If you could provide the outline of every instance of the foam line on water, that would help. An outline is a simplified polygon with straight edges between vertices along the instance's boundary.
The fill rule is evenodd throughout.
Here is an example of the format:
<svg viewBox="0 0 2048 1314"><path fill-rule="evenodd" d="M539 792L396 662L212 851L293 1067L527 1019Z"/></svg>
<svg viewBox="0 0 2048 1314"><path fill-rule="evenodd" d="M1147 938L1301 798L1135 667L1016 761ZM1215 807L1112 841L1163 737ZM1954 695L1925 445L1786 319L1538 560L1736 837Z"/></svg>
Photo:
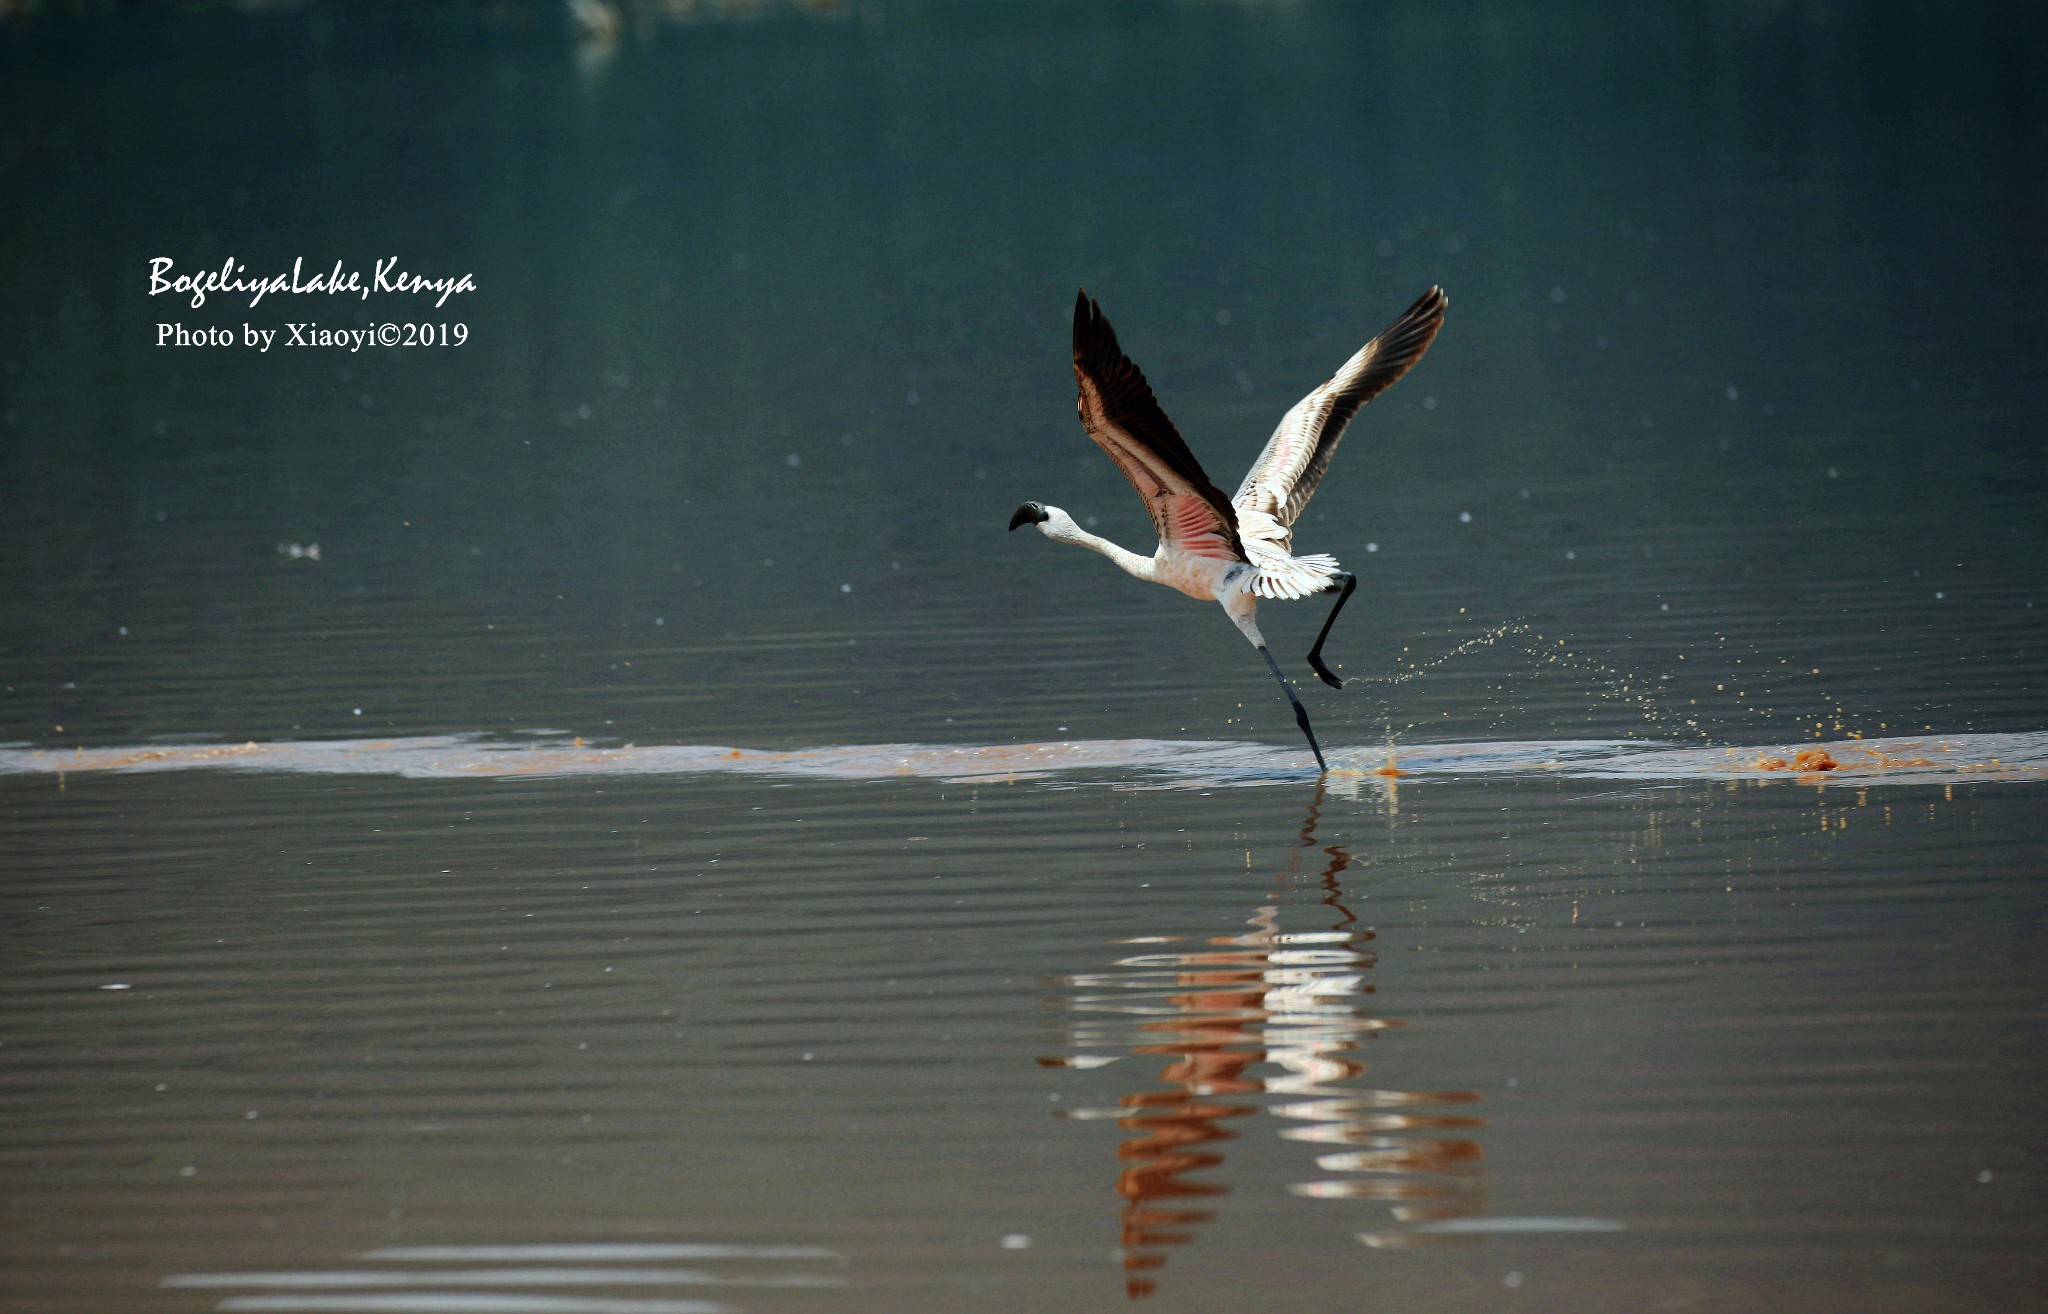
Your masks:
<svg viewBox="0 0 2048 1314"><path fill-rule="evenodd" d="M425 1287L738 1285L773 1286L844 1286L840 1279L804 1275L724 1277L697 1270L661 1268L505 1268L501 1269L296 1271L177 1274L165 1277L159 1285L168 1288L259 1288L314 1289Z"/></svg>
<svg viewBox="0 0 2048 1314"><path fill-rule="evenodd" d="M215 1306L218 1310L251 1314L731 1314L732 1306L706 1301L566 1298L474 1293L394 1293L338 1296L262 1296L232 1297Z"/></svg>
<svg viewBox="0 0 2048 1314"><path fill-rule="evenodd" d="M1136 739L1067 741L997 745L877 744L765 750L709 745L592 746L569 738L500 739L481 736L425 736L405 738L53 749L22 746L0 748L0 775L215 770L294 774L387 775L427 779L611 776L733 775L861 781L901 778L951 781L1116 776L1135 783L1205 787L1279 784L1314 775L1305 749L1244 742ZM1805 783L1914 784L2048 779L2048 732L1900 737L1777 745L1705 747L1632 740L1537 740L1349 747L1330 752L1334 780L1539 776L1654 782L1796 779Z"/></svg>
<svg viewBox="0 0 2048 1314"><path fill-rule="evenodd" d="M837 1252L815 1246L791 1245L754 1245L715 1243L626 1243L564 1243L477 1245L439 1245L384 1247L365 1252L361 1258L377 1262L613 1262L736 1259L842 1259Z"/></svg>
<svg viewBox="0 0 2048 1314"><path fill-rule="evenodd" d="M1420 1233L1453 1235L1458 1234L1490 1235L1523 1234L1607 1233L1626 1231L1626 1225L1618 1221L1595 1218L1542 1216L1514 1217L1510 1216L1482 1216L1445 1219L1420 1224L1409 1230Z"/></svg>

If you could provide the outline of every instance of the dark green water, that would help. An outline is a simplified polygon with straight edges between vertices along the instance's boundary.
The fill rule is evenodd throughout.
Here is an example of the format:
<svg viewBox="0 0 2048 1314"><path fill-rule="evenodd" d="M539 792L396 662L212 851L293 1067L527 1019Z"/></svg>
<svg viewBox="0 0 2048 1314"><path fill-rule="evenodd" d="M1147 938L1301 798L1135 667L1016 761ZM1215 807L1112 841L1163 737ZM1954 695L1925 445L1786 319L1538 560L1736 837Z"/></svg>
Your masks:
<svg viewBox="0 0 2048 1314"><path fill-rule="evenodd" d="M629 12L609 43L546 4L48 11L0 21L0 1257L0 1305L26 1311L372 1310L619 1314L849 1310L2010 1310L2043 1308L2048 706L2048 223L2047 27L2020 7L1754 3L1690 6L849 4ZM1340 775L1319 788L1272 681L1220 615L1004 524L1035 498L1149 551L1137 500L1074 422L1067 316L1085 284L1218 484L1231 488L1280 413L1433 282L1452 306L1429 357L1359 417L1295 540L1361 576L1329 652L1360 685L1302 691ZM474 276L454 298L150 297L154 259ZM351 329L392 320L465 326L460 347L157 347L158 326ZM1309 601L1260 616L1295 675L1323 608ZM1822 742L1838 773L1756 769ZM246 758L145 756L256 743Z"/></svg>

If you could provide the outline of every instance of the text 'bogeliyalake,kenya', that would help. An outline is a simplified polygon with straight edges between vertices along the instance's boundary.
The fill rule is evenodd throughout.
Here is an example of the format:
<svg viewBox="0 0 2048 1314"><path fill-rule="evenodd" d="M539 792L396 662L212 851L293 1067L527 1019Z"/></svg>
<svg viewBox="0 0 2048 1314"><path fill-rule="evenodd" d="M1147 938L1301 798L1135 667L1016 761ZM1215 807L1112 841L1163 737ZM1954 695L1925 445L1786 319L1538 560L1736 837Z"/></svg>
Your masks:
<svg viewBox="0 0 2048 1314"><path fill-rule="evenodd" d="M150 259L149 295L175 294L189 297L192 309L202 308L209 294L247 294L251 309L269 295L305 295L350 296L366 301L372 294L435 295L435 308L442 308L451 297L477 290L472 273L435 278L403 269L396 257L376 260L367 281L360 270L348 268L338 259L328 268L307 272L303 258L295 258L289 271L251 274L246 267L230 256L219 267L178 273L173 257L158 257Z"/></svg>

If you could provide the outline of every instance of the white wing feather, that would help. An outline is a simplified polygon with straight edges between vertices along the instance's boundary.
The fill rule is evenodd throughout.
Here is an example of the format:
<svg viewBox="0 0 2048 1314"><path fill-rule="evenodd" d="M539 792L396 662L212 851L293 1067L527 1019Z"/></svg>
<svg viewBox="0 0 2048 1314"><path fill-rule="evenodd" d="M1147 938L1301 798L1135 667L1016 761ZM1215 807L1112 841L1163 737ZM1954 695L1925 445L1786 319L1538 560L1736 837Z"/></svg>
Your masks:
<svg viewBox="0 0 2048 1314"><path fill-rule="evenodd" d="M1448 300L1440 287L1433 287L1388 328L1363 347L1324 383L1299 401L1284 416L1232 500L1248 556L1266 573L1266 561L1276 555L1306 567L1299 582L1276 561L1271 593L1260 587L1262 596L1293 597L1320 590L1336 570L1335 560L1318 556L1294 558L1291 554L1291 528L1318 486L1346 426L1360 408L1400 378L1425 353L1441 325Z"/></svg>

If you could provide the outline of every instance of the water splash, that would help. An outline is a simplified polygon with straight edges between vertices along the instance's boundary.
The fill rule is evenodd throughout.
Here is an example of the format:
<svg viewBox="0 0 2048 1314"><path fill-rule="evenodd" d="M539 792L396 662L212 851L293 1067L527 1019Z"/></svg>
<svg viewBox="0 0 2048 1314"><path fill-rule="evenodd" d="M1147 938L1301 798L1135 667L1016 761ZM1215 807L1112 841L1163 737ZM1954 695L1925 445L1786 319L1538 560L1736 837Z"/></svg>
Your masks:
<svg viewBox="0 0 2048 1314"><path fill-rule="evenodd" d="M1642 714L1643 721L1668 733L1707 742L1711 739L1694 715L1673 709L1664 699L1647 692L1647 680L1573 649L1564 639L1552 639L1523 619L1514 619L1494 626L1434 655L1417 660L1401 659L1401 666L1392 675L1347 677L1345 686L1364 685L1389 690L1423 679L1454 661L1506 643L1533 658L1537 665L1566 669L1590 678L1610 700L1629 704ZM1389 745L1395 742L1391 704L1385 714Z"/></svg>

